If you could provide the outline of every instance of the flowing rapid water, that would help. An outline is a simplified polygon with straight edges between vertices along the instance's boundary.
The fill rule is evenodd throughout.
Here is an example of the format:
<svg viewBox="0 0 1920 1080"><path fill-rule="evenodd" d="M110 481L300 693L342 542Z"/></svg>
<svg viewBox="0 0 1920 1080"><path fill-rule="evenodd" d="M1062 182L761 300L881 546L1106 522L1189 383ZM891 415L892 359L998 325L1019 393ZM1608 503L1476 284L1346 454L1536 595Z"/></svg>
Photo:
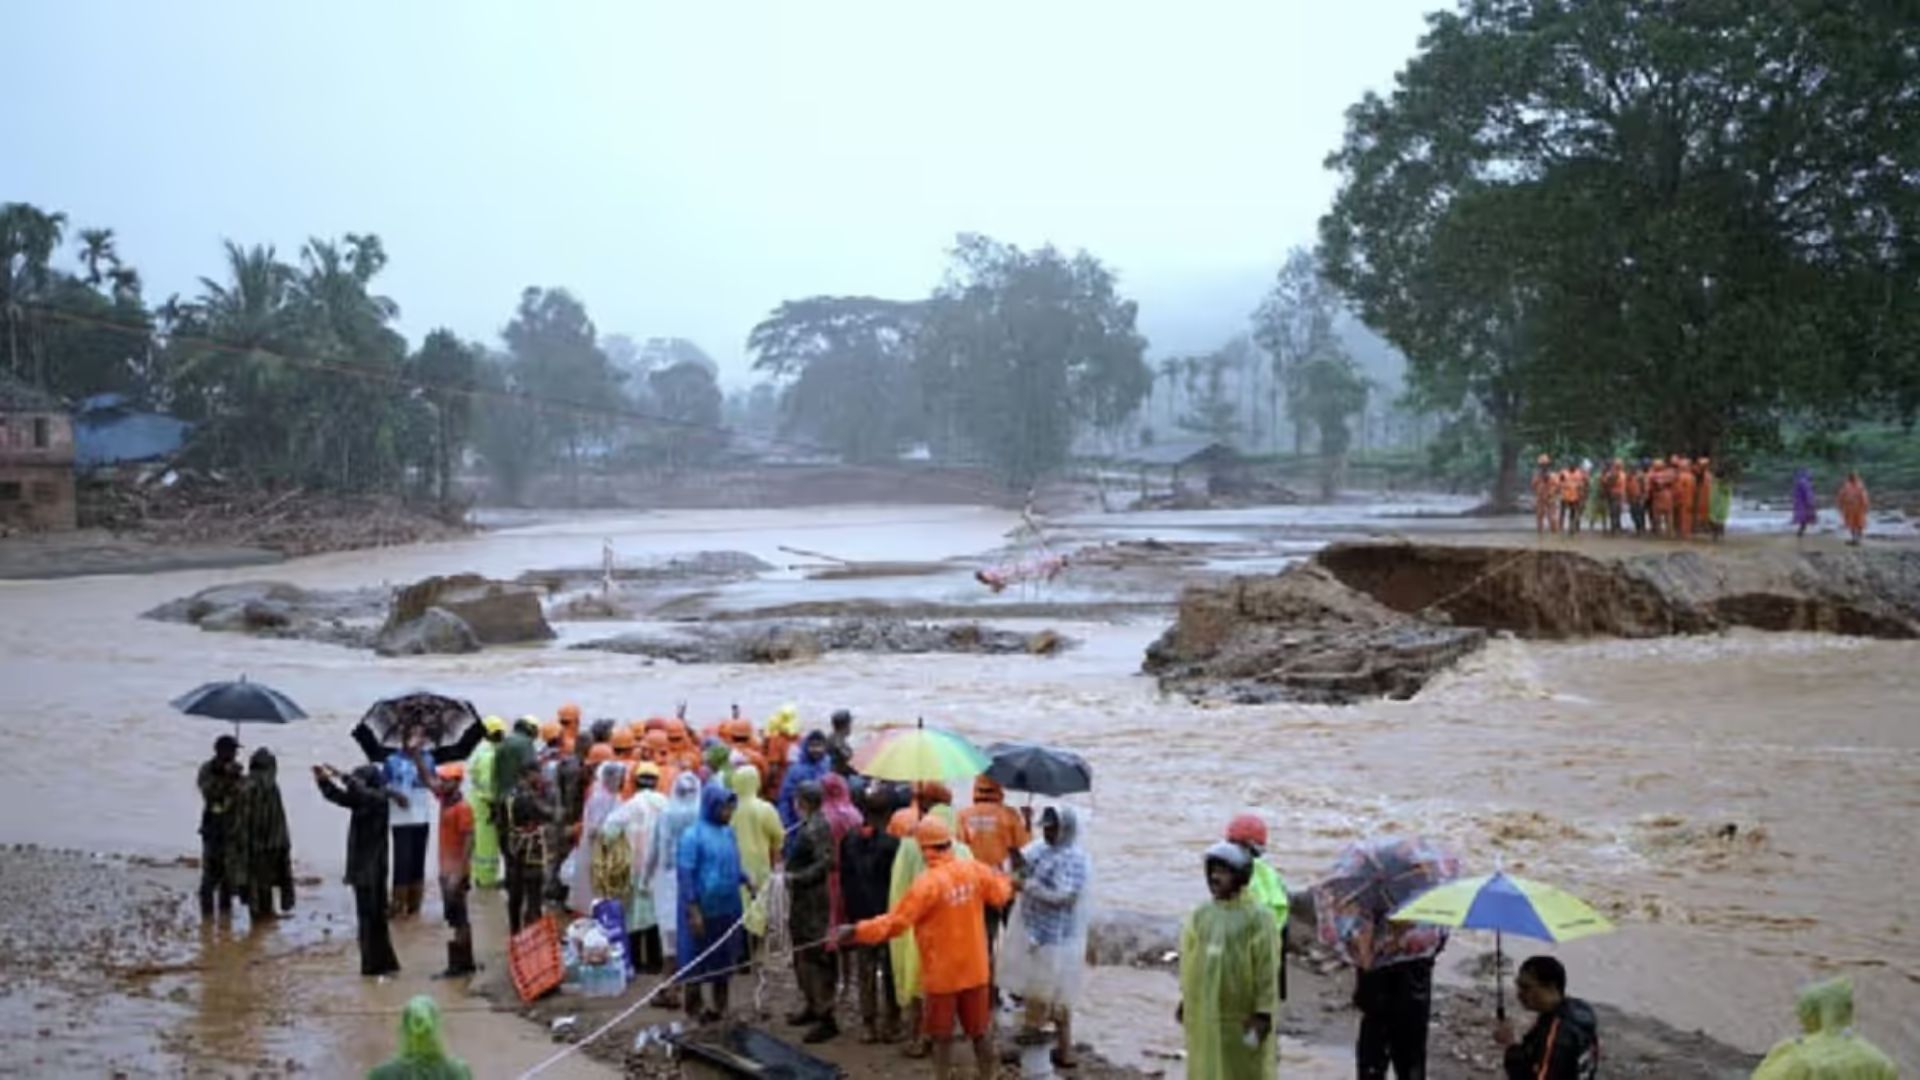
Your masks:
<svg viewBox="0 0 1920 1080"><path fill-rule="evenodd" d="M492 649L474 656L385 659L326 645L215 634L136 618L145 609L217 583L266 578L325 588L408 582L431 573L599 565L604 540L622 560L673 552L740 549L785 566L781 544L854 559L937 560L997 549L1017 519L995 510L959 508L831 509L808 511L655 513L526 525L447 544L323 556L265 568L0 584L0 702L9 738L0 762L0 840L166 856L197 850L194 772L222 725L174 715L165 702L204 680L245 675L288 692L314 719L282 728L247 728L242 741L277 752L301 872L321 876L320 903L338 905L345 815L320 801L304 771L314 762L355 763L347 731L372 699L421 685L471 698L484 713L547 715L570 699L592 716L643 717L687 700L696 722L718 719L736 701L757 718L792 700L812 719L850 707L863 725L920 717L958 727L977 739L1039 738L1081 749L1096 769L1090 831L1102 903L1171 915L1204 897L1197 854L1237 809L1259 809L1272 823L1272 858L1295 885L1310 881L1345 840L1380 831L1419 831L1451 842L1473 870L1506 869L1561 884L1615 915L1621 932L1559 948L1580 993L1757 1051L1794 1028L1792 997L1799 982L1841 972L1855 976L1863 1031L1910 1067L1920 1060L1920 850L1911 825L1920 806L1920 645L1833 637L1739 633L1713 637L1547 644L1499 640L1408 703L1205 707L1159 696L1138 662L1165 619L1047 624L1083 642L1057 658L841 655L779 667L651 665L632 657L547 646ZM1151 972L1100 972L1081 1034L1124 1059L1178 1046L1171 979ZM1278 566L1310 537L1381 527L1367 515L1292 519L1276 513L1113 523L1165 536L1177 528L1270 540ZM421 935L421 960L395 985L334 990L331 1004L366 1018L331 1023L364 1062L388 1044L392 1006L423 985L431 934ZM985 591L956 574L857 582L862 596L974 603ZM248 1000L298 994L300 965L257 965L234 993ZM793 573L781 570L738 588L756 604L824 595ZM474 1036L515 1062L537 1056L540 1040L491 1028ZM218 1002L202 1004L207 1039L277 1038L221 1021ZM1340 1075L1340 1056L1300 1048L1298 1074ZM1485 943L1466 935L1441 966L1454 981ZM1057 589L1035 589L1030 600L1099 591L1073 571Z"/></svg>

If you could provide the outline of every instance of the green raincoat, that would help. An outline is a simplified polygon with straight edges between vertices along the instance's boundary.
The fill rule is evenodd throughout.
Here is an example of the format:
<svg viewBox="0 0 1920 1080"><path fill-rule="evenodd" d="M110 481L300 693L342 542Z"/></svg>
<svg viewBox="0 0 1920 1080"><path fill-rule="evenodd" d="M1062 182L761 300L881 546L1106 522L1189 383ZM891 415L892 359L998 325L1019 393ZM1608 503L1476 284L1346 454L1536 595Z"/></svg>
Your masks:
<svg viewBox="0 0 1920 1080"><path fill-rule="evenodd" d="M448 1055L442 1039L440 1011L431 997L418 994L407 1003L401 1017L399 1051L393 1058L369 1071L367 1080L471 1080L472 1074L465 1063Z"/></svg>
<svg viewBox="0 0 1920 1080"><path fill-rule="evenodd" d="M483 740L470 756L466 774L467 798L474 808L474 839L471 866L472 884L478 888L492 888L501 886L503 874L499 833L495 822L494 773L496 743Z"/></svg>
<svg viewBox="0 0 1920 1080"><path fill-rule="evenodd" d="M1896 1080L1899 1071L1885 1054L1852 1032L1853 1006L1851 981L1843 977L1807 986L1798 1000L1798 1015L1805 1034L1776 1044L1752 1076L1752 1080Z"/></svg>
<svg viewBox="0 0 1920 1080"><path fill-rule="evenodd" d="M1252 1046L1247 1044L1245 1023L1253 1014L1264 1013L1278 1023L1278 991L1279 939L1271 909L1256 902L1248 890L1229 901L1209 900L1192 911L1183 924L1180 951L1181 995L1189 1080L1270 1080L1277 1075L1277 1053L1273 1031Z"/></svg>
<svg viewBox="0 0 1920 1080"><path fill-rule="evenodd" d="M1730 515L1733 494L1730 484L1716 477L1710 494L1709 511L1709 520L1714 526L1724 528Z"/></svg>
<svg viewBox="0 0 1920 1080"><path fill-rule="evenodd" d="M785 833L775 808L759 796L761 780L757 769L749 765L736 768L728 781L738 800L731 821L743 869L756 891L764 886L772 872L773 853L780 850Z"/></svg>
<svg viewBox="0 0 1920 1080"><path fill-rule="evenodd" d="M920 956L914 932L910 929L888 941L890 963L893 972L897 1003L904 1008L921 997ZM926 869L924 854L912 835L901 838L892 867L888 899L889 911L896 907L914 882ZM957 833L956 816L951 806L939 805L928 811L929 816L937 817ZM973 860L971 848L955 838L952 845L955 858Z"/></svg>
<svg viewBox="0 0 1920 1080"><path fill-rule="evenodd" d="M1270 910L1273 914L1277 929L1284 935L1290 912L1290 898L1284 880L1276 869L1264 861L1256 859L1254 863L1254 871L1248 891L1256 905Z"/></svg>

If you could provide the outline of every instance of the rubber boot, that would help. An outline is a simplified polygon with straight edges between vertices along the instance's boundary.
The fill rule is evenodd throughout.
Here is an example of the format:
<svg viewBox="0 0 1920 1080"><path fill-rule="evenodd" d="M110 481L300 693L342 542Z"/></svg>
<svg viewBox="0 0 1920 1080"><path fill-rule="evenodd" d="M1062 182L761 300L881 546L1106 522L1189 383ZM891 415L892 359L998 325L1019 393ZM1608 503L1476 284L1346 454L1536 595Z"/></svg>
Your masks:
<svg viewBox="0 0 1920 1080"><path fill-rule="evenodd" d="M447 942L447 969L438 977L447 978L461 977L472 974L477 970L474 961L471 943L456 940Z"/></svg>

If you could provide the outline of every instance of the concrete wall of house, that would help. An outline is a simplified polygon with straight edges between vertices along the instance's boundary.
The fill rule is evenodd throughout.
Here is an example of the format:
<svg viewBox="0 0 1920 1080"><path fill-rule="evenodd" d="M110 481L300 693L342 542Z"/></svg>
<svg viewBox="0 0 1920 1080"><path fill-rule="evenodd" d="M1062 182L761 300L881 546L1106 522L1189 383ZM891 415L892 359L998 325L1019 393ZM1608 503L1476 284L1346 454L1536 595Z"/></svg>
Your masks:
<svg viewBox="0 0 1920 1080"><path fill-rule="evenodd" d="M0 527L33 531L74 529L77 524L77 514L73 430L70 418L60 412L0 412Z"/></svg>

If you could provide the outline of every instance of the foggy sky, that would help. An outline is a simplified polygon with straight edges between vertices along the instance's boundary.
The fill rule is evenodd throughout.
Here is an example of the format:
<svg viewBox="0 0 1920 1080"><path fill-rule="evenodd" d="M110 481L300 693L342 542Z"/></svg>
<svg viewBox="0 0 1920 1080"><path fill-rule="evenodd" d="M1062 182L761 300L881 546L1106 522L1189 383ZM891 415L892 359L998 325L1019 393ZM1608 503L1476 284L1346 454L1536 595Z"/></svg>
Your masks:
<svg viewBox="0 0 1920 1080"><path fill-rule="evenodd" d="M1387 89L1439 0L1259 0L1191 4L838 2L375 3L9 3L4 20L12 103L0 113L0 198L68 212L70 242L80 226L110 226L155 303L222 272L219 240L272 243L291 261L306 236L373 231L384 239L391 261L378 286L402 304L401 328L414 340L440 324L493 343L525 284L567 286L583 298L602 333L692 337L721 362L726 382L744 381L747 330L780 300L828 292L920 297L938 280L954 233L974 230L1025 246L1086 247L1118 271L1157 353L1206 349L1240 326L1290 245L1309 242L1334 185L1321 160L1340 140L1343 110L1366 89Z"/></svg>

